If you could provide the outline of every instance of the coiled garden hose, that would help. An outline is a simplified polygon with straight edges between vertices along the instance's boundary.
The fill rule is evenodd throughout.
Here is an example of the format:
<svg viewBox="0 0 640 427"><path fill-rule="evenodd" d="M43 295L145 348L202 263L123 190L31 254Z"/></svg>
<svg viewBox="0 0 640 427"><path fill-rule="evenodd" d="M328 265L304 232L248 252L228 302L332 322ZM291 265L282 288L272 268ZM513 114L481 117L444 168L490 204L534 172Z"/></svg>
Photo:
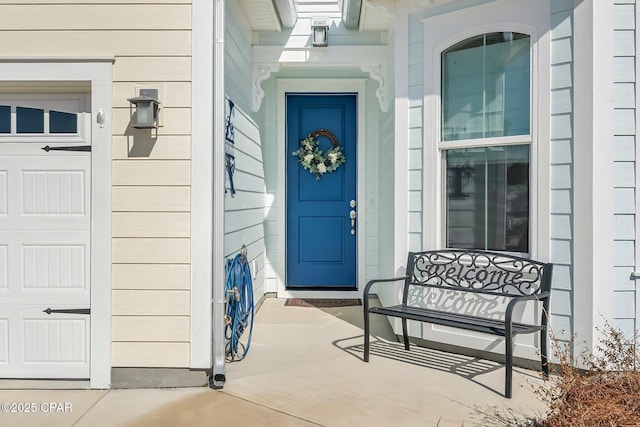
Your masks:
<svg viewBox="0 0 640 427"><path fill-rule="evenodd" d="M250 346L253 326L254 308L254 302L252 281L252 277L246 253L244 249L232 259L226 259L227 276L225 288L226 308L225 318L226 358L229 362L237 360L242 360L246 355ZM241 343L239 340L248 327L248 335L246 344Z"/></svg>

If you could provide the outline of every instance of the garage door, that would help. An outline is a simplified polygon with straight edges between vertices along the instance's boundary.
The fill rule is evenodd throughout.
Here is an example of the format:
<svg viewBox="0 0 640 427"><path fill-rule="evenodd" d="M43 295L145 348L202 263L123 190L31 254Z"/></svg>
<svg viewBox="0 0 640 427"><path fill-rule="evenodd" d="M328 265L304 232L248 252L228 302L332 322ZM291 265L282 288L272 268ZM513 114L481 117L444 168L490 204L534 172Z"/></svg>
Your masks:
<svg viewBox="0 0 640 427"><path fill-rule="evenodd" d="M85 111L86 95L0 95L0 378L89 378L90 296L90 160L90 136L89 115Z"/></svg>

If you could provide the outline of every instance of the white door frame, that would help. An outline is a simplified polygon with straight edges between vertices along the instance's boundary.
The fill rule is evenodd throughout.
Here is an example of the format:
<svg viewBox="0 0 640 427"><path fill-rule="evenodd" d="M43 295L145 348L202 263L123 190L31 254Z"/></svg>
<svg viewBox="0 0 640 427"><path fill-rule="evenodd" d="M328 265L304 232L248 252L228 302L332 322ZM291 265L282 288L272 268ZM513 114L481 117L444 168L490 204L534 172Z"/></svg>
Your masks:
<svg viewBox="0 0 640 427"><path fill-rule="evenodd" d="M292 79L277 79L277 157L279 166L277 170L277 204L278 208L277 223L277 261L276 270L278 285L277 298L360 298L364 286L365 270L366 203L365 196L365 184L366 98L366 79ZM286 289L286 196L285 167L287 156L292 154L285 152L286 128L286 93L312 94L317 93L341 93L357 95L357 188L358 214L357 249L357 274L356 281L357 289L353 291L310 291L298 290L294 291Z"/></svg>
<svg viewBox="0 0 640 427"><path fill-rule="evenodd" d="M112 76L114 57L59 58L42 57L30 58L0 58L0 82L41 82L43 87L55 87L56 82L90 82L91 90L91 107L92 122L91 189L92 205L91 228L91 324L90 357L90 388L110 388L111 360L110 326L111 302L111 167L112 123L111 119L112 105ZM94 118L99 110L104 112L104 121L99 125Z"/></svg>

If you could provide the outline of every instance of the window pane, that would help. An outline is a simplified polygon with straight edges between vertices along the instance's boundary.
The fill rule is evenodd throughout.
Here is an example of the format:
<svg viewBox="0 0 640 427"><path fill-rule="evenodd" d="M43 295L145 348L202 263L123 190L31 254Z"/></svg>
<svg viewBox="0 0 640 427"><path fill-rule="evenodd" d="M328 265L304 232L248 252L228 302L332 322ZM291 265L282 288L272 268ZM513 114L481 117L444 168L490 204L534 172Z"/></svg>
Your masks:
<svg viewBox="0 0 640 427"><path fill-rule="evenodd" d="M504 32L473 37L451 47L442 53L442 141L448 141L529 134L530 124L530 37L524 34Z"/></svg>
<svg viewBox="0 0 640 427"><path fill-rule="evenodd" d="M50 111L49 115L49 119L50 133L77 133L77 114L54 111Z"/></svg>
<svg viewBox="0 0 640 427"><path fill-rule="evenodd" d="M11 107L9 106L0 105L0 134L11 133Z"/></svg>
<svg viewBox="0 0 640 427"><path fill-rule="evenodd" d="M529 229L529 146L525 145L447 150L446 155L446 172L447 200L446 215L448 247L483 249L527 253Z"/></svg>
<svg viewBox="0 0 640 427"><path fill-rule="evenodd" d="M16 107L17 123L17 133L44 133L44 112L42 109L38 109L22 107Z"/></svg>

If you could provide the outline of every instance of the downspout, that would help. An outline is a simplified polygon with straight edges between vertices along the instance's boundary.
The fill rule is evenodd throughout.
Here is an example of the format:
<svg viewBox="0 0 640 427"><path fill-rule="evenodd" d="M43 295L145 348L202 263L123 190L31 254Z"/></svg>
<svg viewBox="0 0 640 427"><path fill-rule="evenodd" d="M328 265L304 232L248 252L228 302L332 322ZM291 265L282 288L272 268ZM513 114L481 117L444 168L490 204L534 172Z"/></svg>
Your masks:
<svg viewBox="0 0 640 427"><path fill-rule="evenodd" d="M211 388L218 389L222 388L225 382L224 308L224 215L224 188L225 172L224 161L225 157L224 130L225 86L224 88L225 68L224 63L225 49L224 38L225 30L224 26L225 0L214 0L215 4L214 13L214 21L213 90L213 213L213 260L212 264L213 292L213 365L212 372L209 382Z"/></svg>

